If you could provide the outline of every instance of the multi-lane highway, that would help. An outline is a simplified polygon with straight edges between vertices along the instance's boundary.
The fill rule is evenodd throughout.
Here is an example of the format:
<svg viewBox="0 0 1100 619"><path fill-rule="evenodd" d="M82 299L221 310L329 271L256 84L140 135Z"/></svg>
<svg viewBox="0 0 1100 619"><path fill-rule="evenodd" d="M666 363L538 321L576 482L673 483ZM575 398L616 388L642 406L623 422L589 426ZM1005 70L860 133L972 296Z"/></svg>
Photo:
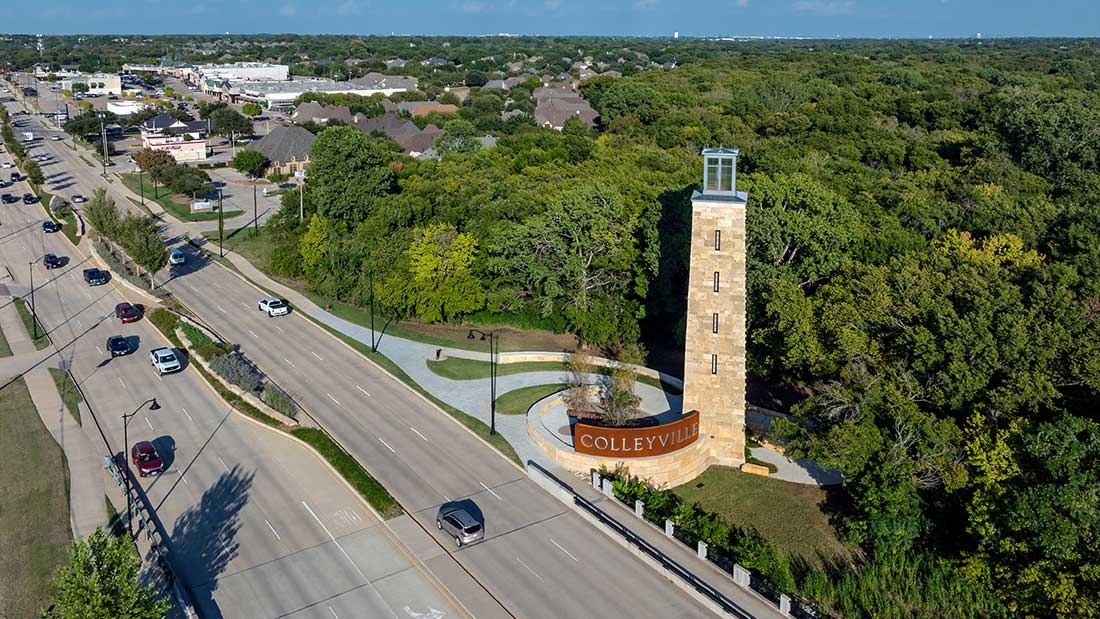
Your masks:
<svg viewBox="0 0 1100 619"><path fill-rule="evenodd" d="M272 320L255 309L261 292L185 245L189 265L166 286L182 301L226 337L240 345L241 350L294 396L433 534L436 510L444 502L461 501L485 521L486 541L451 551L514 614L525 617L702 617L710 611L529 481L524 472L402 385L296 313ZM72 176L79 191L87 195L105 185L122 207L129 204L114 184L79 174ZM56 149L60 156L57 166L67 172L85 165L71 153ZM440 544L452 543L439 535Z"/></svg>
<svg viewBox="0 0 1100 619"><path fill-rule="evenodd" d="M156 397L161 410L141 412L129 422L129 441L151 440L166 460L166 473L139 481L171 539L174 563L203 617L407 617L436 610L450 617L464 616L343 482L308 449L229 410L191 369L160 378L149 364L148 350L170 344L145 320L124 326L112 316L115 304L129 300L126 289L113 284L91 288L82 279L82 269L92 265L59 234L45 234L40 226L45 217L40 204L0 206L0 259L14 277L3 282L14 295L29 291L29 269L34 269L35 307L58 352L45 363L68 362L115 452L123 449L122 417L147 399ZM140 345L133 355L110 359L104 344L110 335L124 335ZM43 165L44 174L57 178L71 178L65 168L73 163L56 159ZM64 267L47 271L40 262L27 266L49 252L69 259ZM21 194L30 190L24 182L3 190ZM28 150L33 153L44 150L39 143ZM79 187L90 195L92 187Z"/></svg>

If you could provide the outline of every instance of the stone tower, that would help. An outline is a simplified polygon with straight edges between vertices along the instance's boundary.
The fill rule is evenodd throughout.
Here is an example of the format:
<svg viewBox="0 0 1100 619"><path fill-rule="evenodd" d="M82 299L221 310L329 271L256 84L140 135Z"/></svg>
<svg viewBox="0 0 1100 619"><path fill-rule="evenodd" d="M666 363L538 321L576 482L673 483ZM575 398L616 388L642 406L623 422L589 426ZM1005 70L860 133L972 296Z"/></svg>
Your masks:
<svg viewBox="0 0 1100 619"><path fill-rule="evenodd" d="M746 341L746 219L747 193L735 191L737 149L711 148L702 151L704 162L704 181L702 191L695 191L692 197L692 222L685 347L683 411L700 411L700 438L705 441L709 463L736 467L744 462L745 435Z"/></svg>

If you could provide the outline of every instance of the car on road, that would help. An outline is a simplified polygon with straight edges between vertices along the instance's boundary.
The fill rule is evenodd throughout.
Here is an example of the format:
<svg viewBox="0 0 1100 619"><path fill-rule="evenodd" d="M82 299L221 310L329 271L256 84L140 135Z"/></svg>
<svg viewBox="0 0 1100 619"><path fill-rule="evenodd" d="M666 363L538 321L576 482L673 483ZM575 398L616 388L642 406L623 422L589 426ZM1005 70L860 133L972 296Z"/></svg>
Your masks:
<svg viewBox="0 0 1100 619"><path fill-rule="evenodd" d="M46 269L48 270L56 268L63 266L63 260L59 257L52 253L46 253L43 258L43 263Z"/></svg>
<svg viewBox="0 0 1100 619"><path fill-rule="evenodd" d="M16 203L20 200L18 196L13 195L9 193L4 193L0 199L3 204L7 204Z"/></svg>
<svg viewBox="0 0 1100 619"><path fill-rule="evenodd" d="M289 313L290 309L285 300L275 297L265 297L258 302L258 309L267 313L271 317L285 315Z"/></svg>
<svg viewBox="0 0 1100 619"><path fill-rule="evenodd" d="M179 249L174 249L170 251L168 261L171 266L181 265L186 262L186 258L184 253Z"/></svg>
<svg viewBox="0 0 1100 619"><path fill-rule="evenodd" d="M59 135L55 134L56 135L52 135L50 139L53 141L62 141L63 138Z"/></svg>
<svg viewBox="0 0 1100 619"><path fill-rule="evenodd" d="M151 363L158 371L162 375L182 370L182 366L177 355L172 349L166 348L159 348L150 351L150 359Z"/></svg>
<svg viewBox="0 0 1100 619"><path fill-rule="evenodd" d="M131 354L135 349L126 337L119 335L114 335L107 338L106 346L112 358L118 356L123 356Z"/></svg>
<svg viewBox="0 0 1100 619"><path fill-rule="evenodd" d="M96 286L106 284L110 278L109 272L107 271L96 268L88 268L83 271L84 282L91 286Z"/></svg>
<svg viewBox="0 0 1100 619"><path fill-rule="evenodd" d="M71 203L83 203L87 202L87 198L86 198L80 194L74 194L71 198Z"/></svg>
<svg viewBox="0 0 1100 619"><path fill-rule="evenodd" d="M13 171L10 175L10 180L13 182L17 182L21 180L21 176L19 172L17 171Z"/></svg>
<svg viewBox="0 0 1100 619"><path fill-rule="evenodd" d="M45 233L53 233L57 232L61 230L61 225L51 220L43 221L42 228Z"/></svg>
<svg viewBox="0 0 1100 619"><path fill-rule="evenodd" d="M116 305L115 311L115 315L123 323L130 323L138 321L141 317L141 310L129 303L124 302Z"/></svg>
<svg viewBox="0 0 1100 619"><path fill-rule="evenodd" d="M37 161L42 162L47 162L49 159L49 155L47 154L43 154L35 157L33 158Z"/></svg>
<svg viewBox="0 0 1100 619"><path fill-rule="evenodd" d="M11 187L13 183L10 181L0 180L0 188L4 188Z"/></svg>
<svg viewBox="0 0 1100 619"><path fill-rule="evenodd" d="M131 453L132 462L138 470L140 476L145 477L149 475L155 475L163 472L164 463L162 459L151 442L145 441L136 443L132 448Z"/></svg>
<svg viewBox="0 0 1100 619"><path fill-rule="evenodd" d="M437 528L445 532L454 539L455 545L459 547L481 541L484 537L484 531L481 524L463 508L456 506L445 506L438 512L436 522Z"/></svg>
<svg viewBox="0 0 1100 619"><path fill-rule="evenodd" d="M0 167L4 168L5 169L9 169L13 167L13 164L10 162L5 161L5 162L0 163Z"/></svg>
<svg viewBox="0 0 1100 619"><path fill-rule="evenodd" d="M34 194L30 193L25 193L22 198L22 202L25 204L33 204L37 202L38 198Z"/></svg>

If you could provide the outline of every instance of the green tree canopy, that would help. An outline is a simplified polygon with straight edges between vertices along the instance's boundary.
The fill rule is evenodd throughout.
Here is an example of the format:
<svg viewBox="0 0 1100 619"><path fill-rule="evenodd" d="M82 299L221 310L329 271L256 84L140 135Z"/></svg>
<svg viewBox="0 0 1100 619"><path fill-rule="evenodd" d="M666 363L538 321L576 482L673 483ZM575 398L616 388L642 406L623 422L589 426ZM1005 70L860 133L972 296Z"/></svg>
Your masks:
<svg viewBox="0 0 1100 619"><path fill-rule="evenodd" d="M366 218L371 211L376 199L390 192L394 183L394 172L388 167L385 152L357 128L346 126L328 128L318 136L311 147L308 173L316 202L319 206L320 213L330 220L354 224Z"/></svg>

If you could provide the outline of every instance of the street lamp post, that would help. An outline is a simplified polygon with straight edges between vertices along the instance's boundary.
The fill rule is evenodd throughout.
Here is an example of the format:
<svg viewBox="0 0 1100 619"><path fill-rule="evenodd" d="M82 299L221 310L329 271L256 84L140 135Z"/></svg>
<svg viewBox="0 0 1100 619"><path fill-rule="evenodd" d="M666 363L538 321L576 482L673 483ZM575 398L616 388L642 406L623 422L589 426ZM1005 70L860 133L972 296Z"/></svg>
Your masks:
<svg viewBox="0 0 1100 619"><path fill-rule="evenodd" d="M480 339L484 341L488 337L490 352L490 389L491 393L490 410L491 415L490 434L492 436L496 435L495 428L495 412L497 364L497 344L494 332L490 331L486 332L476 329L470 329L468 333L467 339L475 339L475 333L480 334Z"/></svg>
<svg viewBox="0 0 1100 619"><path fill-rule="evenodd" d="M145 207L144 198L143 172L143 170L140 166L138 167L139 175L140 190L141 200L141 204L143 208Z"/></svg>
<svg viewBox="0 0 1100 619"><path fill-rule="evenodd" d="M218 211L219 217L218 221L219 223L218 227L219 239L219 256L224 258L223 241L224 224L223 215L223 198L222 189L219 185L218 190Z"/></svg>
<svg viewBox="0 0 1100 619"><path fill-rule="evenodd" d="M133 536L132 517L133 513L132 504L132 495L130 483L130 459L127 453L128 443L128 422L134 416L144 407L149 403L149 410L154 411L159 410L160 406L155 397L144 402L135 409L132 413L123 415L124 427L124 442L122 455L125 463L125 474L127 502L127 523L131 537Z"/></svg>
<svg viewBox="0 0 1100 619"><path fill-rule="evenodd" d="M255 175L253 175L252 185L253 187L254 213L254 237L258 230L258 221L257 190L256 192L257 184L257 179Z"/></svg>
<svg viewBox="0 0 1100 619"><path fill-rule="evenodd" d="M33 265L39 262L43 258L40 258L28 263L29 276L30 282L30 299L32 318L32 327L33 335L32 340L38 340L37 328L38 324L34 299L34 291L35 289L33 281Z"/></svg>

